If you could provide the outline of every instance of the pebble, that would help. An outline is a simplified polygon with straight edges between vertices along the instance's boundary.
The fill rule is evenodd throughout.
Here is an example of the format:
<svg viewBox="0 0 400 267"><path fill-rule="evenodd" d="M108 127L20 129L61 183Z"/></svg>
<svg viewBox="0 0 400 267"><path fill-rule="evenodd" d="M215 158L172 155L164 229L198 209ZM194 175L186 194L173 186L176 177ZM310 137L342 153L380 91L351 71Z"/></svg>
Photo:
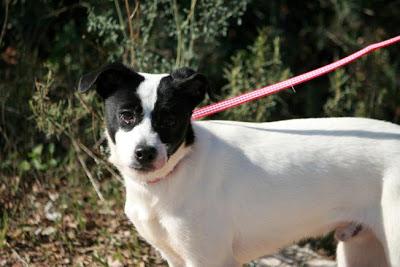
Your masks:
<svg viewBox="0 0 400 267"><path fill-rule="evenodd" d="M249 266L254 267L291 267L295 266L316 267L336 267L336 262L331 260L326 259L321 256L306 246L305 247L301 247L297 245L293 245L283 250L279 253L270 256L266 256L252 262Z"/></svg>

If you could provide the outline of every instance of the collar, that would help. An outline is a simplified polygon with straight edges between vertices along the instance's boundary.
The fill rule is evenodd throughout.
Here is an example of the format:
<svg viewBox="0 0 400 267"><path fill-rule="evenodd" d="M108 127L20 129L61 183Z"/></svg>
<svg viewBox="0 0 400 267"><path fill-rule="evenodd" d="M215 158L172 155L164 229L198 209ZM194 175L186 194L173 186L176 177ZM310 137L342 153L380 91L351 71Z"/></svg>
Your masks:
<svg viewBox="0 0 400 267"><path fill-rule="evenodd" d="M164 179L165 179L170 175L168 174L164 177L157 177L151 180L148 180L146 183L150 185L153 184L155 184L159 182Z"/></svg>
<svg viewBox="0 0 400 267"><path fill-rule="evenodd" d="M190 149L183 144L184 145L181 145L175 153L170 159L173 162L175 162L175 164L169 172L164 176L160 177L156 177L145 182L148 185L153 185L158 183L161 181L165 180L174 174L181 163L187 156L187 155L190 150Z"/></svg>
<svg viewBox="0 0 400 267"><path fill-rule="evenodd" d="M174 171L175 171L177 167L180 162L179 160L174 167L173 167L171 171L166 174L165 176L161 177L157 177L153 179L146 181L147 184L150 185L156 184L161 181L166 179L171 176Z"/></svg>

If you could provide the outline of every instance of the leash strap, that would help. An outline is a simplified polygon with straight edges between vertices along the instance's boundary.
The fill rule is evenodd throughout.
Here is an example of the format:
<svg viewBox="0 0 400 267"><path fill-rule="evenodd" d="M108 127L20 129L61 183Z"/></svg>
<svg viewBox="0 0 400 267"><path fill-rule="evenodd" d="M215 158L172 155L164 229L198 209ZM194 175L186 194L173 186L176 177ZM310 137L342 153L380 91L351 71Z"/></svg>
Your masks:
<svg viewBox="0 0 400 267"><path fill-rule="evenodd" d="M400 34L399 36L380 42L368 46L344 58L330 64L294 77L287 80L251 91L235 97L228 99L194 110L192 117L193 120L197 120L204 117L223 111L262 97L274 94L280 91L297 85L316 78L333 71L334 70L350 63L357 59L378 49L395 44L395 43L400 42Z"/></svg>

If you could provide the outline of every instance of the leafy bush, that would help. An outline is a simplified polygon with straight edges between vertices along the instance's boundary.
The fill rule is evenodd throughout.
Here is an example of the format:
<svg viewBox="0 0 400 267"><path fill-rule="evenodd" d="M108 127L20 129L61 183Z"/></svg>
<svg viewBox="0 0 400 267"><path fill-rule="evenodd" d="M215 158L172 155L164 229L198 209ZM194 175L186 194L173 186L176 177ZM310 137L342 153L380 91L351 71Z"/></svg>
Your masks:
<svg viewBox="0 0 400 267"><path fill-rule="evenodd" d="M232 97L246 92L250 89L260 88L266 85L272 84L289 78L291 74L289 69L282 60L281 51L281 42L280 37L271 35L267 29L261 29L255 41L247 50L241 50L234 54L230 61L232 62L225 70L225 79L230 82L224 88L225 97ZM256 121L261 122L271 120L271 118L277 118L279 113L284 116L289 116L289 112L285 102L280 95L275 95L249 103L226 111L220 117L233 120Z"/></svg>
<svg viewBox="0 0 400 267"><path fill-rule="evenodd" d="M72 94L77 79L81 73L97 68L104 63L119 60L143 71L168 71L175 66L192 65L217 45L218 38L226 34L232 19L238 20L245 10L248 1L216 1L212 0L183 2L171 1L158 1L134 2L135 6L130 6L129 2L110 1L93 4L86 3L66 4L49 4L43 0L34 5L17 2L13 7L28 16L40 16L40 9L51 14L45 19L47 30L51 32L38 44L31 40L24 43L25 29L15 21L10 22L16 33L10 37L8 46L16 46L16 51L23 51L29 44L33 47L25 53L34 58L32 62L22 57L18 59L17 67L39 70L23 75L24 79L19 81L22 86L15 91L5 93L0 100L10 109L17 109L25 124L14 125L4 121L1 125L4 130L5 144L11 145L14 141L8 136L17 131L24 132L23 128L28 125L33 131L23 133L24 137L29 139L12 148L4 147L8 155L0 166L2 171L8 176L16 174L28 177L49 177L58 176L60 172L67 173L73 177L86 175L100 197L103 198L97 182L105 174L104 170L118 178L119 177L105 159L106 154L102 132L102 105L93 92L87 95ZM1 86L7 86L7 82L17 85L18 75L7 78ZM22 100L22 96L30 104L22 106L10 99ZM3 109L3 117L13 118L17 116ZM33 24L28 30L39 31L41 26ZM12 38L21 38L21 42L13 42ZM6 72L13 67L10 63L6 68ZM53 47L47 47L48 43L53 43ZM78 18L77 13L86 15ZM30 114L27 118L22 114ZM42 56L43 50L47 56ZM60 16L65 16L61 21Z"/></svg>
<svg viewBox="0 0 400 267"><path fill-rule="evenodd" d="M337 71L330 76L330 91L332 95L327 101L324 107L325 113L329 116L350 116L369 117L381 119L388 119L398 123L398 114L392 114L396 111L400 98L396 71L393 65L398 65L399 63L394 64L390 63L389 52L386 50L377 51L373 54L361 59L353 65L348 67L349 71L347 72L343 69ZM368 72L365 70L373 70Z"/></svg>

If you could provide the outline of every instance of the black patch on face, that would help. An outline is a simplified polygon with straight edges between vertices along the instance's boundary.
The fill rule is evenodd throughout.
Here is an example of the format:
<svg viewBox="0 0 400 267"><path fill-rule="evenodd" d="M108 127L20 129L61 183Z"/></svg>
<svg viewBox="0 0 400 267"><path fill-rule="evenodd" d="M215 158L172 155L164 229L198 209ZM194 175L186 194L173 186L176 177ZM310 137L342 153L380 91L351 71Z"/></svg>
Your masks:
<svg viewBox="0 0 400 267"><path fill-rule="evenodd" d="M161 140L167 147L167 153L170 157L179 147L183 142L186 146L193 144L195 138L191 123L191 117L193 109L204 99L205 94L208 89L208 83L204 76L188 68L183 68L175 71L169 76L162 78L157 89L157 100L151 115L152 117L152 127L158 134Z"/></svg>
<svg viewBox="0 0 400 267"><path fill-rule="evenodd" d="M119 127L128 131L141 121L143 114L141 102L136 92L138 86L145 78L131 69L120 63L114 63L106 66L97 71L92 72L81 77L78 84L78 90L81 92L87 92L95 83L97 93L105 100L105 115L108 133L115 144L115 134ZM125 123L121 119L122 113L129 114L135 115L135 119L134 123Z"/></svg>
<svg viewBox="0 0 400 267"><path fill-rule="evenodd" d="M136 92L137 85L136 87L123 88L116 91L110 96L105 99L105 115L107 130L113 142L115 143L115 135L119 128L120 128L126 131L129 131L142 121L143 117L143 111L141 101ZM121 118L124 113L131 113L134 118L134 123L127 123Z"/></svg>
<svg viewBox="0 0 400 267"><path fill-rule="evenodd" d="M175 95L173 88L172 88L169 80L172 78L169 76L162 79L159 87L157 91L157 100L154 109L151 114L152 118L152 127L158 134L161 140L167 147L167 152L168 156L172 155L186 139L187 134L189 134L190 144L194 142L194 134L190 123L191 117L192 109L185 100Z"/></svg>

